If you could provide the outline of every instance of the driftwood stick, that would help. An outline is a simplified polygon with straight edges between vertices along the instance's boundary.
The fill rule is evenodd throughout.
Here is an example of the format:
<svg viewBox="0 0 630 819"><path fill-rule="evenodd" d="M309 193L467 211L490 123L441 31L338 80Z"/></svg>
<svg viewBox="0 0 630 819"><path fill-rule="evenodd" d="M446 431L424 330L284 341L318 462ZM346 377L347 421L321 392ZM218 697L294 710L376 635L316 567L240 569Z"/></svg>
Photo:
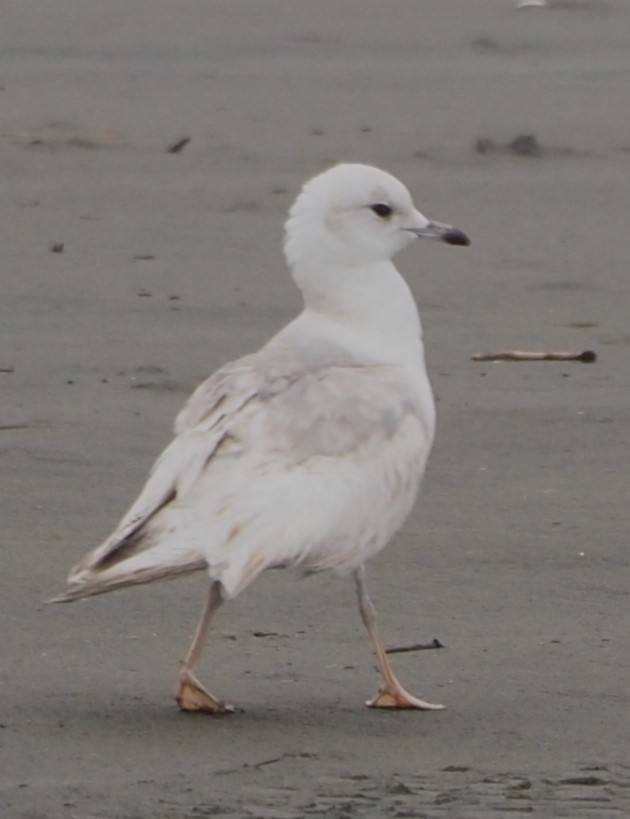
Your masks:
<svg viewBox="0 0 630 819"><path fill-rule="evenodd" d="M579 361L585 363L592 363L596 361L597 357L595 352L591 350L585 350L580 352L550 351L531 351L512 350L488 354L483 354L479 353L472 356L471 360L480 362L497 361Z"/></svg>

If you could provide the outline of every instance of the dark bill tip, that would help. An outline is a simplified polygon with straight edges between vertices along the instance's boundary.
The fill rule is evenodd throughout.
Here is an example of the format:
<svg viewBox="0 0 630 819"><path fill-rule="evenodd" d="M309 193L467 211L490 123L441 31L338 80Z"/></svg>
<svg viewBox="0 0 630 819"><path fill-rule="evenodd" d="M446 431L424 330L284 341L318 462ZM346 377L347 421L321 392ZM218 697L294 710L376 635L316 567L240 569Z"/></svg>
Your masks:
<svg viewBox="0 0 630 819"><path fill-rule="evenodd" d="M460 230L456 228L450 228L441 237L444 242L451 245L464 246L469 246L471 242L468 236Z"/></svg>

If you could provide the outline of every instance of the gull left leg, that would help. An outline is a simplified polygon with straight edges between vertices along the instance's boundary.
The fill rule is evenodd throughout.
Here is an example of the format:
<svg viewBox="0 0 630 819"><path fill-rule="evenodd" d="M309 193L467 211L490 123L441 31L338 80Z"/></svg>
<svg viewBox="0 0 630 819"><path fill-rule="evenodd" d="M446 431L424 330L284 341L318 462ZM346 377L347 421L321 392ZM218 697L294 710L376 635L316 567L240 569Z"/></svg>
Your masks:
<svg viewBox="0 0 630 819"><path fill-rule="evenodd" d="M201 684L194 673L194 669L199 659L208 629L213 616L223 603L223 599L220 582L213 582L209 590L208 597L198 624L188 653L182 664L178 679L178 686L176 694L176 700L180 709L187 712L200 711L217 715L222 714L232 713L234 708L217 699Z"/></svg>
<svg viewBox="0 0 630 819"><path fill-rule="evenodd" d="M415 697L406 691L395 675L390 664L379 632L376 623L376 611L368 594L365 579L365 570L362 565L354 574L361 617L371 639L382 675L383 681L377 695L366 703L367 707L382 708L430 710L440 710L445 707L440 704L434 704Z"/></svg>

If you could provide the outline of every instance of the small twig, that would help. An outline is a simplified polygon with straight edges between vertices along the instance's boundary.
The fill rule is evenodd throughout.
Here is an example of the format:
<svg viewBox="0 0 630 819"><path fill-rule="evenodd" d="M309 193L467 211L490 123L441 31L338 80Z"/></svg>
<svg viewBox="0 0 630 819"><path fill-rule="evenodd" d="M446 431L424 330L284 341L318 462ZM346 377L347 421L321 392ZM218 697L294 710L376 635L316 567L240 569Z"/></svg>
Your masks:
<svg viewBox="0 0 630 819"><path fill-rule="evenodd" d="M34 422L24 422L9 424L0 424L0 431L31 429L54 429L61 428L68 426L68 422L56 421L36 421Z"/></svg>
<svg viewBox="0 0 630 819"><path fill-rule="evenodd" d="M386 649L386 654L392 654L403 653L434 649L445 648L445 646L439 639L435 638L429 643L420 643L407 646L400 646Z"/></svg>
<svg viewBox="0 0 630 819"><path fill-rule="evenodd" d="M191 138L186 136L186 137L181 138L167 148L167 152L173 154L177 154L181 153L186 146L191 142Z"/></svg>
<svg viewBox="0 0 630 819"><path fill-rule="evenodd" d="M310 752L299 752L295 753L291 752L285 752L279 756L248 765L244 765L243 767L251 767L257 769L270 765L275 764L286 759L304 758L309 759L318 759L318 755Z"/></svg>
<svg viewBox="0 0 630 819"><path fill-rule="evenodd" d="M8 139L15 143L32 146L47 145L65 145L82 148L94 148L104 146L113 146L123 144L125 140L125 135L115 131L91 132L83 132L56 126L52 126L30 131L1 130L0 136Z"/></svg>
<svg viewBox="0 0 630 819"><path fill-rule="evenodd" d="M471 357L471 360L480 362L497 361L580 361L584 363L592 363L596 361L597 357L595 352L591 350L586 350L579 352L549 351L527 351L513 350L489 354L476 354Z"/></svg>
<svg viewBox="0 0 630 819"><path fill-rule="evenodd" d="M287 754L282 754L280 756L260 761L251 765L252 768L258 769L270 765L274 764L283 760L287 757Z"/></svg>

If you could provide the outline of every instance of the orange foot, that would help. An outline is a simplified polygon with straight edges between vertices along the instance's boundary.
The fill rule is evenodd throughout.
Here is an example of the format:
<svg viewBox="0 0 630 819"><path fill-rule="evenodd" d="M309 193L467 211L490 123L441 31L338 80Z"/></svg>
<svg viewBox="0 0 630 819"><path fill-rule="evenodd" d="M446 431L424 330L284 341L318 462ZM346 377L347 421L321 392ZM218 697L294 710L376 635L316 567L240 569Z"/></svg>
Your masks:
<svg viewBox="0 0 630 819"><path fill-rule="evenodd" d="M414 697L410 694L399 684L384 683L379 692L373 699L367 701L366 706L374 708L401 709L432 710L442 710L446 707L444 705L431 703Z"/></svg>
<svg viewBox="0 0 630 819"><path fill-rule="evenodd" d="M215 698L207 690L190 671L183 669L180 674L177 692L175 698L180 709L185 712L202 712L215 715L232 714L235 709L231 706Z"/></svg>

